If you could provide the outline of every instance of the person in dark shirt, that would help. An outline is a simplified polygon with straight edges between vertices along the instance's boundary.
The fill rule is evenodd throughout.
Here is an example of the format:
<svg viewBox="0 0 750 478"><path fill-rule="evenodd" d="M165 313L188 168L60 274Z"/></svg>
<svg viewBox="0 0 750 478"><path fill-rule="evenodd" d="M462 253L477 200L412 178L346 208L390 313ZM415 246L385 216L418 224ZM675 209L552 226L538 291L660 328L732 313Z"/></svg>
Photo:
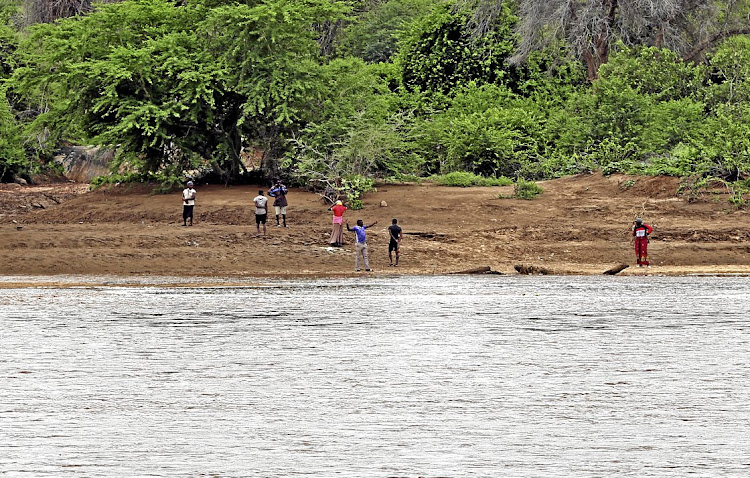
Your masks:
<svg viewBox="0 0 750 478"><path fill-rule="evenodd" d="M275 218L277 223L277 227L281 227L280 220L281 215L283 218L283 227L287 227L286 219L288 202L286 196L288 192L286 186L282 183L281 179L277 179L275 185L268 193L270 196L275 198L273 205L275 209Z"/></svg>
<svg viewBox="0 0 750 478"><path fill-rule="evenodd" d="M400 244L402 237L402 228L397 225L398 221L395 217L392 221L392 225L388 227L389 235L390 239L388 247L388 251L390 263L390 266L398 266L400 253ZM395 257L396 259L394 264L393 257L393 252L395 252Z"/></svg>

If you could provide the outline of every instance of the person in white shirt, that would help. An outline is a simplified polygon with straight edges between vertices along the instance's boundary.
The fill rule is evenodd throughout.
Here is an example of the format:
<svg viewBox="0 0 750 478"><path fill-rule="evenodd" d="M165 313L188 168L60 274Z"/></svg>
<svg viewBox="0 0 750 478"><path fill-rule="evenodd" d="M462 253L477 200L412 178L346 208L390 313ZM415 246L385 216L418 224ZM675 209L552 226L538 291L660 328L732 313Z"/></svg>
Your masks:
<svg viewBox="0 0 750 478"><path fill-rule="evenodd" d="M258 196L254 197L255 211L256 227L258 235L260 234L260 225L263 224L263 234L265 237L266 233L267 209L268 198L264 196L263 190L258 190Z"/></svg>
<svg viewBox="0 0 750 478"><path fill-rule="evenodd" d="M187 186L183 191L182 195L183 203L183 226L193 226L193 217L196 194L196 190L193 188L194 184L192 181L188 181L186 185ZM189 224L186 223L189 218Z"/></svg>

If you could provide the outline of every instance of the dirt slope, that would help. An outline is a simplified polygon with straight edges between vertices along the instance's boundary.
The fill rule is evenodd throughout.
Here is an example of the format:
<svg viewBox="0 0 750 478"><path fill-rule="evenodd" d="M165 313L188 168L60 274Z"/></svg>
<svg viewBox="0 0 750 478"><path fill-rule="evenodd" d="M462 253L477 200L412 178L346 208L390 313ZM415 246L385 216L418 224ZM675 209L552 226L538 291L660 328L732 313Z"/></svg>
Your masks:
<svg viewBox="0 0 750 478"><path fill-rule="evenodd" d="M545 192L533 201L498 198L512 194L512 188L453 188L430 185L383 185L365 198L363 211L347 211L345 218L353 225L357 218L379 223L367 233L374 274L439 274L486 266L501 272L515 274L514 264L535 265L557 274L598 274L620 263L634 264L629 228L636 213L655 228L650 248L652 269L628 268L620 274L750 273L750 237L747 211L733 209L723 197L707 198L691 203L677 194L678 179L594 175L584 175L540 183ZM289 190L289 228L270 227L266 237L256 237L251 202L259 187L198 186L195 226L181 227L181 194L155 195L146 189L124 186L89 192L85 185L63 183L38 186L0 185L0 275L79 274L143 274L189 276L245 276L354 275L353 234L345 248L329 248L331 214L318 195L295 189ZM388 267L386 228L395 216L405 231L400 267Z"/></svg>

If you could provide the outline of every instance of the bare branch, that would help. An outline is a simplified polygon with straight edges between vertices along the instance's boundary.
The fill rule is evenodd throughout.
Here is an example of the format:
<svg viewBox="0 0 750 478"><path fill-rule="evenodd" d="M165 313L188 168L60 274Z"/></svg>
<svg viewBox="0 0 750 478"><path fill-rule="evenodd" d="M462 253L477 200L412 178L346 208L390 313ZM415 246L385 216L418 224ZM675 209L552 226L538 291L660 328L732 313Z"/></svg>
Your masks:
<svg viewBox="0 0 750 478"><path fill-rule="evenodd" d="M724 39L737 35L750 34L750 26L747 27L723 32L719 32L709 39L698 45L691 51L683 57L683 60L688 61L692 61L704 51Z"/></svg>
<svg viewBox="0 0 750 478"><path fill-rule="evenodd" d="M573 54L587 63L590 79L595 79L600 65L608 60L608 53L614 41L621 41L628 46L645 45L669 48L686 58L692 59L721 39L745 32L750 26L742 8L747 8L747 0L729 0L722 2L707 0L519 0L520 20L516 31L522 39L512 60L520 63L533 51L542 49L560 40L564 40L570 47ZM494 0L495 4L502 4L502 0Z"/></svg>

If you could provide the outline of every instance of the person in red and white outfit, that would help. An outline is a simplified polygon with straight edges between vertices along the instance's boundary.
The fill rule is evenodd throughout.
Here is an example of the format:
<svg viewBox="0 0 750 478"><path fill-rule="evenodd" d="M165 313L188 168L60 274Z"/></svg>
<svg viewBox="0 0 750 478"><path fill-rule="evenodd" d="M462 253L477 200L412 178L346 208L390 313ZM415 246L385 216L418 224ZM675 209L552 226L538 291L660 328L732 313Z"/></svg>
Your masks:
<svg viewBox="0 0 750 478"><path fill-rule="evenodd" d="M648 259L648 252L647 252L649 240L649 236L652 232L653 228L647 224L639 217L636 217L632 233L634 240L634 244L638 267L647 266L645 267L650 267Z"/></svg>

